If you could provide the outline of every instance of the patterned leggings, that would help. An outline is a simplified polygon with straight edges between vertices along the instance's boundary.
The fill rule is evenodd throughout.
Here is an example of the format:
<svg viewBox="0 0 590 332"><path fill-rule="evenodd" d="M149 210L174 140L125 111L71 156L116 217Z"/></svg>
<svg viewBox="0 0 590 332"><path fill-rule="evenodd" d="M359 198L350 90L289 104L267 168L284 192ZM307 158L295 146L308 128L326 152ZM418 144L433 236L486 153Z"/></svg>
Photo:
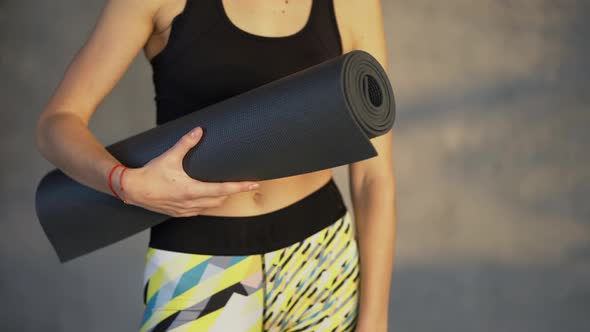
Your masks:
<svg viewBox="0 0 590 332"><path fill-rule="evenodd" d="M144 298L145 308L140 331L189 331L250 332L269 331L284 332L307 331L353 331L357 320L360 278L358 247L350 214L347 210L340 218L298 241L277 249L254 254L236 255L219 255L188 253L148 247L144 277Z"/></svg>

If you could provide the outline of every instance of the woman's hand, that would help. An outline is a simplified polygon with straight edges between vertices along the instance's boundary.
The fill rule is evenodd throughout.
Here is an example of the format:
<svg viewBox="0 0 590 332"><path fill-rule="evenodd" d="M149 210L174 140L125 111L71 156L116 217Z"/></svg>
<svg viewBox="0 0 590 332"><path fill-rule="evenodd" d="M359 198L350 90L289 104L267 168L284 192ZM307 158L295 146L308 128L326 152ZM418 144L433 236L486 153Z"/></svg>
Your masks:
<svg viewBox="0 0 590 332"><path fill-rule="evenodd" d="M164 153L150 161L140 168L129 168L125 173L122 184L124 189L123 195L129 204L137 205L152 211L175 217L195 216L203 209L220 206L230 194L256 189L257 185L254 181L232 182L201 182L187 175L182 166L182 161L187 152L199 142L203 133L202 128L198 127L185 135L172 147Z"/></svg>

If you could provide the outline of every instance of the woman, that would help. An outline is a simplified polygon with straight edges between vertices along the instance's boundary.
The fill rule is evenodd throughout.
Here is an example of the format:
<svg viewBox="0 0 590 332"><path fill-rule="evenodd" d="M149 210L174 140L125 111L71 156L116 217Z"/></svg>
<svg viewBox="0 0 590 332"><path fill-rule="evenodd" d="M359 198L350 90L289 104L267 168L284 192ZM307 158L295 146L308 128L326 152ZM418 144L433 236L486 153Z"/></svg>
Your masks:
<svg viewBox="0 0 590 332"><path fill-rule="evenodd" d="M333 180L331 169L265 181L206 183L188 177L181 167L181 157L205 135L199 127L188 133L166 152L139 168L127 168L106 151L87 128L90 118L103 99L113 89L141 48L152 66L156 94L157 124L164 123L187 113L355 49L369 51L386 68L386 55L381 6L378 0L248 0L108 0L89 39L76 55L38 120L37 147L47 159L79 182L122 199L126 203L169 215L169 219L151 229L146 261L144 291L145 310L140 326L141 331L348 331L383 332L387 330L388 297L393 263L395 223L394 184L391 131L372 140L379 156L351 164L349 168L351 194L354 207L355 224Z"/></svg>

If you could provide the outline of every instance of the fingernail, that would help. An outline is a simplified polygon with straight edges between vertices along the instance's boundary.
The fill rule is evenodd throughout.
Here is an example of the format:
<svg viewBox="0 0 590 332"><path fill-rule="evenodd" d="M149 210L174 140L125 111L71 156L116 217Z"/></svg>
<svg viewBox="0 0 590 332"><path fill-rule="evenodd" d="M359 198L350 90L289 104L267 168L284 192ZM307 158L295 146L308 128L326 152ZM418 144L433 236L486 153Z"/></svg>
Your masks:
<svg viewBox="0 0 590 332"><path fill-rule="evenodd" d="M190 134L192 138L196 137L196 133L197 134L200 127L195 128L197 129L192 130Z"/></svg>
<svg viewBox="0 0 590 332"><path fill-rule="evenodd" d="M255 189L259 187L259 184L255 183L256 184L251 184L249 187L249 189Z"/></svg>

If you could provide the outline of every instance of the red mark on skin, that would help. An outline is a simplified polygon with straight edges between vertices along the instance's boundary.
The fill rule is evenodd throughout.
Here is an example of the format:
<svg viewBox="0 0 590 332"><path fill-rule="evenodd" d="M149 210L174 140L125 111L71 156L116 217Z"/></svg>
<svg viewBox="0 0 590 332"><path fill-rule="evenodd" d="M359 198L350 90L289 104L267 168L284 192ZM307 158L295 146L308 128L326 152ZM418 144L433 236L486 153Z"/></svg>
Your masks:
<svg viewBox="0 0 590 332"><path fill-rule="evenodd" d="M285 12L285 10L280 11L284 14Z"/></svg>

